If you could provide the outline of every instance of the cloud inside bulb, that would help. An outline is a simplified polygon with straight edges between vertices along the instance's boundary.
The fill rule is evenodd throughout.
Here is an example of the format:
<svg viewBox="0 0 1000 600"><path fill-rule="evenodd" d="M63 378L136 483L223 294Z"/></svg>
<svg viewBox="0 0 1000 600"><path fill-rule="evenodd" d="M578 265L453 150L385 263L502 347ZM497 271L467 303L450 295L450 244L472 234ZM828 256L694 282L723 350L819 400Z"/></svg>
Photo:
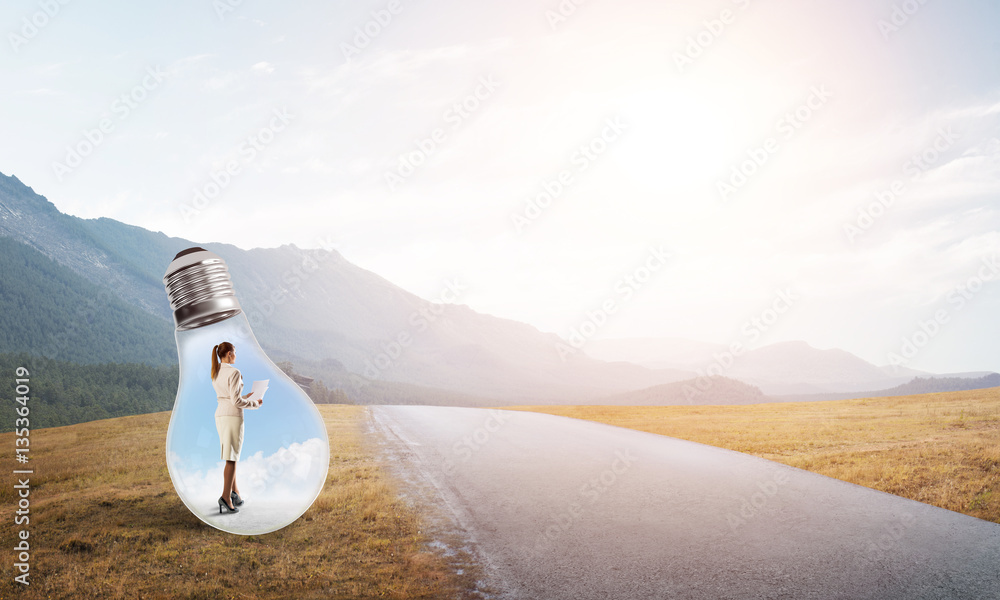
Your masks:
<svg viewBox="0 0 1000 600"><path fill-rule="evenodd" d="M299 503L303 501L304 487L310 484L316 471L326 467L323 463L328 457L323 441L318 438L311 438L301 443L296 443L283 447L266 457L259 451L238 461L236 476L241 495L274 502ZM189 498L205 498L210 500L220 497L222 488L224 461L219 461L212 467L206 470L190 468L176 452L171 452L167 458L179 492Z"/></svg>

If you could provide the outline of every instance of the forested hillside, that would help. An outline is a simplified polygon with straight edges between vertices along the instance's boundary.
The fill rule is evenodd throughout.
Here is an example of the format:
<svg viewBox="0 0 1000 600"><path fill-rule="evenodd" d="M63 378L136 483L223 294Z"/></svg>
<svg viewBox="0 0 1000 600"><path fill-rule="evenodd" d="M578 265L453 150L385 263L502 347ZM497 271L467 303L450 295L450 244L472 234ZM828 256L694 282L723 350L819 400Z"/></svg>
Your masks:
<svg viewBox="0 0 1000 600"><path fill-rule="evenodd" d="M5 374L5 398L14 397L14 372L19 367L27 368L30 392L28 404L31 429L66 425L107 418L171 410L176 394L178 378L177 366L153 366L135 363L83 364L20 353L0 353L0 373ZM0 431L12 431L14 424L14 418L0 420Z"/></svg>
<svg viewBox="0 0 1000 600"><path fill-rule="evenodd" d="M0 236L0 352L22 352L79 363L125 362L158 365L176 365L177 356L173 335L173 323L152 316L110 294L106 289L91 282L26 245L10 238Z"/></svg>

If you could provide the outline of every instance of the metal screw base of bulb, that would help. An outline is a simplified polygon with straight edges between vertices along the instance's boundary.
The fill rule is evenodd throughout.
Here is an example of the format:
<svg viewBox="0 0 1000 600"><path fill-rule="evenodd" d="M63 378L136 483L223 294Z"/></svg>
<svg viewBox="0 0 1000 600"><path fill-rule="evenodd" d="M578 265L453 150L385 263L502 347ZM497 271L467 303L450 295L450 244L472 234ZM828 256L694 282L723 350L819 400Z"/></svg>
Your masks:
<svg viewBox="0 0 1000 600"><path fill-rule="evenodd" d="M235 294L228 269L224 260L219 256L200 247L192 247L177 254L169 266L163 280L173 314L177 330L182 331L208 325L235 316L242 311Z"/></svg>

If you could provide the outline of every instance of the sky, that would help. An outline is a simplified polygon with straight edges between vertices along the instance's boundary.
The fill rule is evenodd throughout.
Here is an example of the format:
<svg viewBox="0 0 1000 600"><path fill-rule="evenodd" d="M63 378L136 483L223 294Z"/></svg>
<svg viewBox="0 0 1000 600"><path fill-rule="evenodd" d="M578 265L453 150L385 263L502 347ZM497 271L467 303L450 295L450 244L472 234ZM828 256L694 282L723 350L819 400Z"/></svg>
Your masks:
<svg viewBox="0 0 1000 600"><path fill-rule="evenodd" d="M879 365L893 363L938 372L1000 370L997 338L1000 158L1000 4L987 0L930 0L504 1L265 2L261 0L184 0L168 4L18 0L6 3L0 17L4 33L0 172L15 175L67 213L86 218L105 217L198 242L226 242L242 248L332 245L349 260L431 301L459 280L465 290L456 302L569 338L670 337L755 346L802 339L818 348L840 347Z"/></svg>

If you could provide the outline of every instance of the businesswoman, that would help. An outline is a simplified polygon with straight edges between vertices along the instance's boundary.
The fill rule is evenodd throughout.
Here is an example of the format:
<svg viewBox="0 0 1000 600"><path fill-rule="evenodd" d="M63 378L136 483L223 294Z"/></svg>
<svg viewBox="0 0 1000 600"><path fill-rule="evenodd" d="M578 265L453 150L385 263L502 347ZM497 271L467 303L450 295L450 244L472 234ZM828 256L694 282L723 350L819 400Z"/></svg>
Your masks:
<svg viewBox="0 0 1000 600"><path fill-rule="evenodd" d="M251 394L242 395L243 385L241 372L232 365L235 361L235 348L230 342L222 342L212 349L211 377L218 400L218 405L214 415L221 444L221 458L226 461L223 475L224 479L222 496L218 500L220 512L239 512L238 506L243 504L235 477L236 466L241 450L244 434L243 408L257 409L264 400L247 400Z"/></svg>

